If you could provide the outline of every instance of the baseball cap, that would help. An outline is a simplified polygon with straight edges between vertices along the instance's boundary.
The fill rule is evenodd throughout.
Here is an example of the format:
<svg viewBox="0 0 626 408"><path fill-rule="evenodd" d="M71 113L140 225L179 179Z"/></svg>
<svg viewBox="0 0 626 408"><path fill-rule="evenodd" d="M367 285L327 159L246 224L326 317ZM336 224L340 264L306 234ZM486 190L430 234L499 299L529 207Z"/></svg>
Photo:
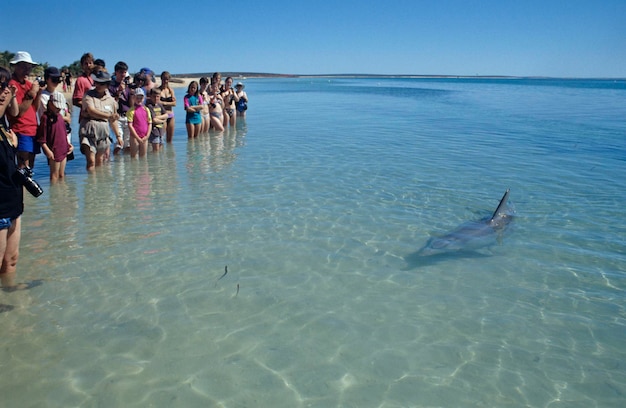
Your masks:
<svg viewBox="0 0 626 408"><path fill-rule="evenodd" d="M67 108L66 103L65 97L60 92L56 91L50 95L50 99L53 103L53 105L59 109L63 109Z"/></svg>
<svg viewBox="0 0 626 408"><path fill-rule="evenodd" d="M59 78L61 75L59 69L53 66L50 66L44 70L44 78Z"/></svg>

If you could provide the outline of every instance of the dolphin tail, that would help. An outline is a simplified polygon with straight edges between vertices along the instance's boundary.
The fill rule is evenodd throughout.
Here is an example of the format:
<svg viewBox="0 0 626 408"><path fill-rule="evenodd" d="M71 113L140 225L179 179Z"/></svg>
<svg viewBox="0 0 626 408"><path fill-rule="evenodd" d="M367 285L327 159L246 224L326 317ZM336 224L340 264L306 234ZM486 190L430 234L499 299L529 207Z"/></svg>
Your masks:
<svg viewBox="0 0 626 408"><path fill-rule="evenodd" d="M505 212L505 207L506 207L510 191L510 189L507 189L502 198L498 206L494 212L490 220L490 222L492 222L501 214Z"/></svg>

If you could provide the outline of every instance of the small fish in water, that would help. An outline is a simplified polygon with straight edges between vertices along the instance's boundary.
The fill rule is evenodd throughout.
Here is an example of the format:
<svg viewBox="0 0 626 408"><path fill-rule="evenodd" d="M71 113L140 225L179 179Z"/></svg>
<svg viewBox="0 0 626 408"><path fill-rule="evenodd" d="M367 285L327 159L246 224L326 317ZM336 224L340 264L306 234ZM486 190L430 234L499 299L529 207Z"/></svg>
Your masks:
<svg viewBox="0 0 626 408"><path fill-rule="evenodd" d="M215 286L217 286L217 282L226 276L228 272L227 266L225 266L225 272L219 277L215 283Z"/></svg>
<svg viewBox="0 0 626 408"><path fill-rule="evenodd" d="M241 285L237 284L235 297L237 297L237 296L239 292L240 286Z"/></svg>

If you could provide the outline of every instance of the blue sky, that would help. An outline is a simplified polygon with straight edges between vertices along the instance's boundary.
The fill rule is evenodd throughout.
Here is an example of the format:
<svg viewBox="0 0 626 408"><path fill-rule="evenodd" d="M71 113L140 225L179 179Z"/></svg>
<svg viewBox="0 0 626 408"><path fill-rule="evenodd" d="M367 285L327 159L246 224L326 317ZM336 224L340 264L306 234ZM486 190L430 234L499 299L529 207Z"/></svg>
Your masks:
<svg viewBox="0 0 626 408"><path fill-rule="evenodd" d="M29 51L35 61L60 66L69 64L88 51L105 60L110 68L119 60L127 62L132 73L145 65L158 72L165 70L175 73L231 71L301 74L325 74L338 73L550 76L555 77L626 77L626 0L514 0L485 1L459 0L334 1L237 0L221 2L180 0L123 1L111 0L100 2L65 0L51 10L50 2L36 0L23 2L11 1L3 7L3 21L0 27L1 51Z"/></svg>

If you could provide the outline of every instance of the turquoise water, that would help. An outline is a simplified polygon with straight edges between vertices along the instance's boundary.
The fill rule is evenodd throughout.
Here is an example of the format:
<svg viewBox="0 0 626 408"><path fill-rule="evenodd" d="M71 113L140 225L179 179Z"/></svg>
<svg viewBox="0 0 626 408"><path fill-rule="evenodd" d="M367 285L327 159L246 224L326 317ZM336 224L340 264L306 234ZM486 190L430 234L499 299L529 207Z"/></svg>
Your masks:
<svg viewBox="0 0 626 408"><path fill-rule="evenodd" d="M87 176L82 157L69 164L67 181L50 187L41 158L35 170L46 193L38 199L26 197L19 275L23 280L44 279L44 284L27 292L0 293L0 302L15 305L15 310L0 314L1 405L47 407L622 407L626 401L626 109L626 81L570 80L390 79L314 79L257 79L245 81L251 101L247 120L223 135L206 135L188 144L179 106L176 140L160 154L133 161L124 156ZM517 213L512 226L498 245L478 251L426 259L413 255L432 235L441 235L464 222L489 216L508 187Z"/></svg>

